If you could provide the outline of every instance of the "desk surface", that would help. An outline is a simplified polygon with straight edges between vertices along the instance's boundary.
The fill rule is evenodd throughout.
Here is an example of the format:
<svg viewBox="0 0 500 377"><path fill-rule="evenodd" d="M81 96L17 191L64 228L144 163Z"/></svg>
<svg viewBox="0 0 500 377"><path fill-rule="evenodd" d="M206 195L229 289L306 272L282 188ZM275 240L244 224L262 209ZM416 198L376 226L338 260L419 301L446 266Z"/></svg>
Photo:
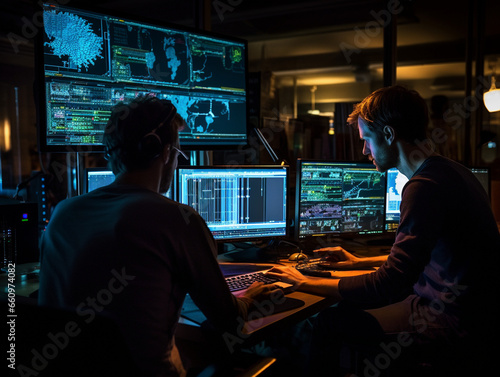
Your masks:
<svg viewBox="0 0 500 377"><path fill-rule="evenodd" d="M271 315L265 315L265 309L261 312L254 312L250 320L246 322L242 330L242 334L248 342L252 343L257 342L269 335L289 326L293 325L314 315L336 302L332 299L301 292L291 292L286 296L304 301L303 306ZM29 297L32 293L38 289L39 282L37 272L38 264L27 264L25 265L19 265L16 271L16 295ZM181 327L180 334L192 333L194 328L199 327L199 323L190 321L185 318L181 318L179 322ZM334 277L350 276L368 272L369 271L337 271ZM7 294L7 274L0 274L0 291ZM296 262L289 262L287 259L278 261L280 265L295 265ZM260 265L258 264L243 263L242 265ZM273 263L264 263L265 266L273 265ZM186 331L186 326L190 329Z"/></svg>
<svg viewBox="0 0 500 377"><path fill-rule="evenodd" d="M245 322L238 339L243 347L251 346L314 315L335 303L333 299L302 292L291 292L286 296L304 301L303 306L271 315L254 314L250 321ZM206 364L214 355L206 350L213 348L212 352L216 352L213 344L208 341L200 325L181 318L176 330L177 343L184 358L192 365L200 363L200 357L204 358L200 365ZM38 289L39 281L36 266L19 266L18 273L16 277L16 296L28 296ZM7 274L1 274L0 279L1 292L7 293ZM295 265L295 263L284 260L279 263L287 265ZM359 274L361 272L344 271L345 275Z"/></svg>
<svg viewBox="0 0 500 377"><path fill-rule="evenodd" d="M295 324L311 316L316 314L323 309L334 304L335 300L302 292L292 292L286 295L292 298L298 299L304 302L303 306L271 315L264 316L260 316L259 312L248 321L244 325L243 333L251 336L261 338L271 331L278 331L280 328Z"/></svg>
<svg viewBox="0 0 500 377"><path fill-rule="evenodd" d="M275 334L281 330L298 323L318 313L322 310L336 303L335 299L315 295L303 292L294 291L285 296L304 301L304 305L300 307L284 311L274 314L266 315L266 304L263 305L262 311L253 312L245 323L239 335L244 339L245 345L251 345L257 343L271 334ZM191 338L200 336L194 328L200 327L199 320L195 320L199 323L191 321L186 318L181 318L180 326L176 336ZM359 271L335 271L335 277L350 276L358 275L371 272L374 270L361 270ZM279 261L278 265L287 265L294 266L297 262L291 262L286 259ZM259 263L238 263L233 265L250 266L259 266ZM192 313L192 308L187 318L197 318L196 313ZM278 263L263 263L262 265L268 267ZM320 279L322 278L310 277L312 279Z"/></svg>
<svg viewBox="0 0 500 377"><path fill-rule="evenodd" d="M11 287L14 286L15 294L18 296L30 297L29 296L38 289L38 284L39 282L38 277L39 267L39 263L27 263L25 264L17 264L14 269L15 273L15 278L13 282L9 280L9 274L5 272L0 273L0 292L7 294L8 292L8 284L11 283Z"/></svg>

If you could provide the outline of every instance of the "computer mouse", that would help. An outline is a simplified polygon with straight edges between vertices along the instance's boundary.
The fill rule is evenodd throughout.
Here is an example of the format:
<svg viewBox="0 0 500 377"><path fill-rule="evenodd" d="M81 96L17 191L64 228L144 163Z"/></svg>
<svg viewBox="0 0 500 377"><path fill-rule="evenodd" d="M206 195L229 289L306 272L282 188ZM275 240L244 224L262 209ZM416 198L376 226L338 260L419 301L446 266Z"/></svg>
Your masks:
<svg viewBox="0 0 500 377"><path fill-rule="evenodd" d="M294 253L289 256L289 261L301 261L307 259L308 259L307 255L301 252L297 252L299 253Z"/></svg>

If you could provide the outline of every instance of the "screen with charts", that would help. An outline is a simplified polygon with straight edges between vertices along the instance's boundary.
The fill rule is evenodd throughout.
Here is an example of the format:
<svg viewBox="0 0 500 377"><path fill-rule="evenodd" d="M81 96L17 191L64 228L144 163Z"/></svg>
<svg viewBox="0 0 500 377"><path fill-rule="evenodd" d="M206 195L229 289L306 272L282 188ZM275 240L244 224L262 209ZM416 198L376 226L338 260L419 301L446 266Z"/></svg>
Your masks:
<svg viewBox="0 0 500 377"><path fill-rule="evenodd" d="M228 241L282 237L287 236L287 180L288 166L260 166L236 165L234 166L202 166L180 167L177 171L177 194L179 202L191 206L202 216L216 240Z"/></svg>
<svg viewBox="0 0 500 377"><path fill-rule="evenodd" d="M210 149L245 144L247 139L246 105L247 45L246 41L198 31L192 31L51 4L43 4L43 33L39 33L36 56L39 82L38 118L40 127L40 145L42 150L63 152L103 150L102 140L104 131L112 106L121 101L128 101L140 95L149 94L171 101L188 124L180 133L180 143L188 149Z"/></svg>
<svg viewBox="0 0 500 377"><path fill-rule="evenodd" d="M395 168L392 168L387 171L387 181L386 204L386 218L387 230L393 230L399 224L400 216L400 211L401 197L403 188L408 180L409 179Z"/></svg>
<svg viewBox="0 0 500 377"><path fill-rule="evenodd" d="M107 168L100 168L97 167L93 168L86 168L85 171L85 179L84 177L85 186L83 190L84 194L90 192L96 189L110 184L114 182L115 176L111 170ZM171 199L173 195L171 187L168 192L164 195Z"/></svg>
<svg viewBox="0 0 500 377"><path fill-rule="evenodd" d="M386 184L385 174L377 172L372 163L329 162L325 161L306 161L298 159L297 164L297 174L295 220L298 238L328 234L345 234L349 233L364 234L371 234L382 233L384 229L385 200Z"/></svg>

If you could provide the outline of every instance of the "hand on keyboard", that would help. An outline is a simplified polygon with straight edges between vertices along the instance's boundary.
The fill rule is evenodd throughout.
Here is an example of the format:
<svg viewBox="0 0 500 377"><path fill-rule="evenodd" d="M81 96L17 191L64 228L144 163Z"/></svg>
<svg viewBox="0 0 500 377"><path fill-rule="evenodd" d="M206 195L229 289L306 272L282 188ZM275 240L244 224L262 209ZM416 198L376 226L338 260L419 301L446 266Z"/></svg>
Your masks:
<svg viewBox="0 0 500 377"><path fill-rule="evenodd" d="M278 287L273 284L266 284L260 281L254 281L246 289L234 291L233 290L233 294L241 300L247 303L250 309L248 310L255 310L256 303L269 302L281 302L284 298L284 293L282 289Z"/></svg>
<svg viewBox="0 0 500 377"><path fill-rule="evenodd" d="M225 278L231 292L239 291L244 290L248 288L255 282L261 282L265 284L272 284L277 287L281 289L285 289L291 287L291 284L285 283L276 278L259 271L260 272L256 272L238 275Z"/></svg>

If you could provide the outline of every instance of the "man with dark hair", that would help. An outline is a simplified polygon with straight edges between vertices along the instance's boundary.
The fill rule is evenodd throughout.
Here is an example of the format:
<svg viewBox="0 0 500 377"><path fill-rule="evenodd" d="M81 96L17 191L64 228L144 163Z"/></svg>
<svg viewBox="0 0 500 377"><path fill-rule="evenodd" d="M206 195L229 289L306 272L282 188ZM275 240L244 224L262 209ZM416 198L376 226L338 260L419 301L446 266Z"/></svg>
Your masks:
<svg viewBox="0 0 500 377"><path fill-rule="evenodd" d="M120 103L114 107L106 128L103 141L106 148L109 164L115 174L148 167L159 154L161 144L174 146L171 153L178 153L178 132L184 128L185 122L176 111L175 107L167 100L161 100L151 96L143 96L137 98L129 104Z"/></svg>
<svg viewBox="0 0 500 377"><path fill-rule="evenodd" d="M184 123L171 102L148 96L115 107L106 128L104 138L109 164L117 177L113 183L78 197L70 198L58 204L42 240L39 304L75 310L87 324L98 314L110 317L117 323L140 371L140 376L184 376L185 372L174 341L174 334L183 302L187 293L215 327L222 330L234 331L252 307L255 299L261 299L275 293L276 286L256 283L238 298L231 294L216 260L216 244L203 219L190 207L175 202L162 195L169 188L180 152L178 132Z"/></svg>
<svg viewBox="0 0 500 377"><path fill-rule="evenodd" d="M409 335L397 344L400 350L412 344L425 343L447 345L475 342L472 348L480 355L486 348L482 338L488 335L493 339L498 333L498 320L493 310L499 292L495 279L500 249L500 237L487 194L468 168L435 153L426 145L425 132L428 122L428 110L425 102L418 93L400 86L378 89L357 105L349 118L349 122L357 122L360 137L364 144L363 150L379 171L383 172L395 167L409 179L402 192L401 213L400 222L390 254L376 257L359 258L339 247L319 250L338 258L337 268L349 268L379 267L375 272L362 275L337 279L311 279L290 268L275 268L272 274L294 284L296 289L336 298L340 302L338 306L327 309L318 316L313 341L311 375L332 375L339 372L339 363L332 360L343 344L380 344L388 334L404 334ZM389 358L389 362L366 364L378 368L379 373L399 356L398 352L382 347L379 351ZM461 358L465 366L474 370L483 366L471 362L473 355L466 355L471 359ZM364 371L376 376L375 371ZM387 356L387 352L392 352L394 357Z"/></svg>

